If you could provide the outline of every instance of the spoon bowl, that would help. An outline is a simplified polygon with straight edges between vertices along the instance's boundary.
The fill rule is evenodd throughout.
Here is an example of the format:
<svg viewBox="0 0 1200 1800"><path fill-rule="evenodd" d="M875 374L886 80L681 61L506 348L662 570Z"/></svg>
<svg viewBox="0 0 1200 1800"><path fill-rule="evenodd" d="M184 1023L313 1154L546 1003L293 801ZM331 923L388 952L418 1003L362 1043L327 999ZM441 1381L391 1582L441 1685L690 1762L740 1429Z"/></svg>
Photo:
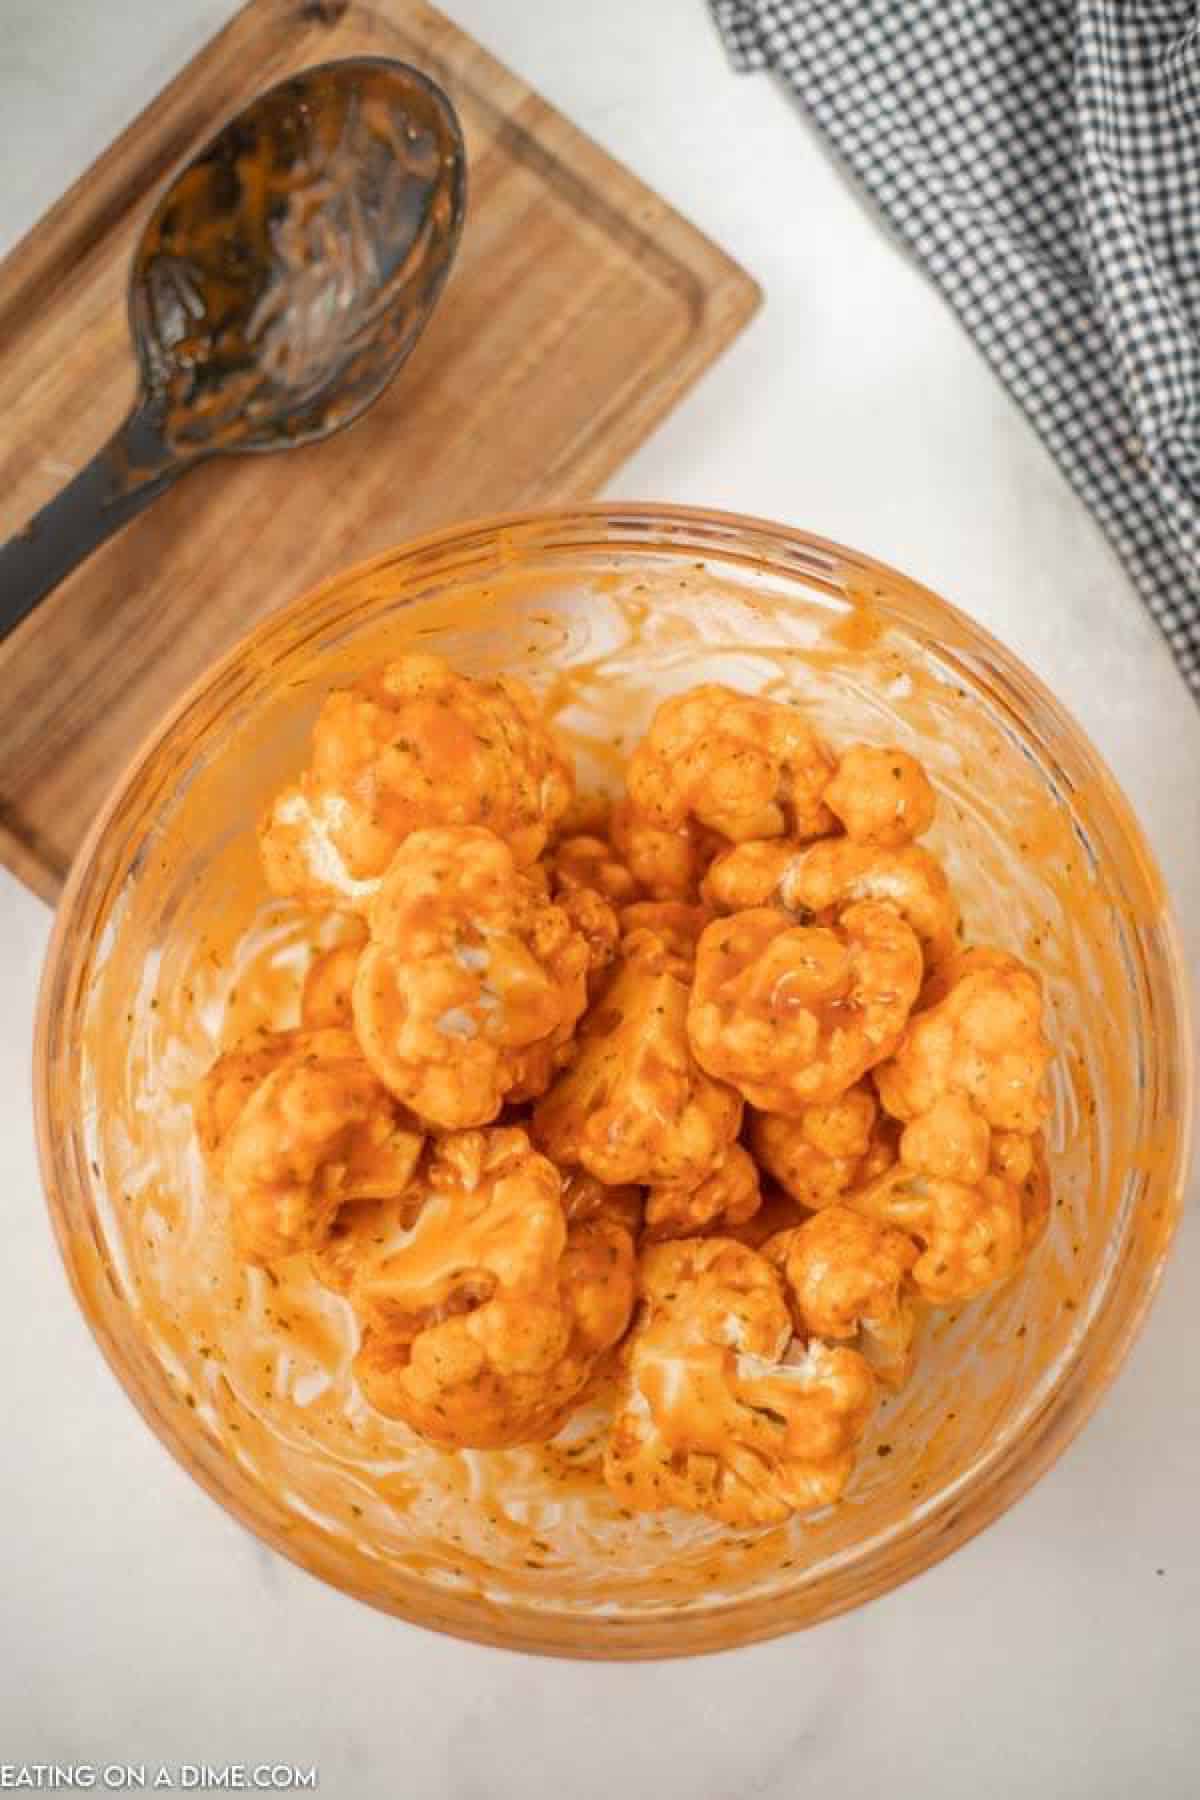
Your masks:
<svg viewBox="0 0 1200 1800"><path fill-rule="evenodd" d="M13 628L73 567L194 464L216 454L272 451L313 443L349 425L381 394L417 342L449 274L465 213L465 154L460 126L447 95L423 73L396 60L362 57L314 66L266 91L219 131L176 177L154 208L132 262L127 304L141 387L132 413L87 468L0 551L0 636Z"/></svg>
<svg viewBox="0 0 1200 1800"><path fill-rule="evenodd" d="M180 454L279 449L322 438L352 422L386 387L420 334L449 272L464 211L465 162L457 120L442 90L412 68L380 59L359 59L311 68L261 95L201 151L155 208L133 261L128 310L145 393L158 415L165 441Z"/></svg>

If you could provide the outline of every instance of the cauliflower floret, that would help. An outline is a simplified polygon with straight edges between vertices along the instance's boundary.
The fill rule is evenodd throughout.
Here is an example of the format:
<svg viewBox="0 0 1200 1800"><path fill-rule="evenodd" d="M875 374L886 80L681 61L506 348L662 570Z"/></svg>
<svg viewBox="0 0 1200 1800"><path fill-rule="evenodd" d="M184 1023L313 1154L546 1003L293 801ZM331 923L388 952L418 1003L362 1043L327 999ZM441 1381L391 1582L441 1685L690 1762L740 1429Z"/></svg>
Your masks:
<svg viewBox="0 0 1200 1800"><path fill-rule="evenodd" d="M353 1029L352 991L354 979L362 947L362 943L346 943L338 946L318 956L307 972L301 995L300 1016L302 1026L311 1029Z"/></svg>
<svg viewBox="0 0 1200 1800"><path fill-rule="evenodd" d="M560 907L543 900L536 884L516 868L511 851L494 834L480 827L446 827L412 833L396 853L369 914L371 940L360 956L352 992L355 1026L366 1058L387 1087L422 1119L445 1130L493 1121L506 1099L516 1101L545 1091L585 1005L590 948Z"/></svg>
<svg viewBox="0 0 1200 1800"><path fill-rule="evenodd" d="M856 1084L831 1103L806 1107L793 1117L770 1113L755 1113L750 1123L749 1144L762 1167L796 1202L813 1211L832 1204L846 1189L862 1178L863 1165L871 1146L877 1108L873 1093L863 1084Z"/></svg>
<svg viewBox="0 0 1200 1800"><path fill-rule="evenodd" d="M900 1163L875 1181L844 1196L847 1207L916 1238L923 1249L912 1270L912 1280L920 1295L937 1306L969 1300L1008 1279L1020 1265L1025 1251L1025 1231L1020 1192L1011 1182L990 1173L973 1185L922 1174Z"/></svg>
<svg viewBox="0 0 1200 1800"><path fill-rule="evenodd" d="M577 1377L569 1368L559 1370L556 1386L560 1396L569 1384L572 1405L588 1385L607 1353L622 1340L632 1317L636 1292L636 1255L633 1237L625 1223L612 1214L589 1221L569 1224L559 1275L559 1287L564 1307L571 1318L570 1351L577 1362L583 1362L583 1373Z"/></svg>
<svg viewBox="0 0 1200 1800"><path fill-rule="evenodd" d="M975 946L969 949L958 951L955 956L930 972L922 992L920 1009L925 1010L945 999L953 986L966 974L985 972L1003 974L1011 971L1013 967L1025 967L1010 953L993 947Z"/></svg>
<svg viewBox="0 0 1200 1800"><path fill-rule="evenodd" d="M670 966L654 967L652 943L646 941L644 957L622 958L614 975L585 1018L579 1034L577 1059L535 1108L533 1131L539 1146L560 1165L580 1164L602 1181L615 1184L702 1182L720 1165L737 1136L742 1116L741 1097L700 1070L689 1048L686 1025L688 988Z"/></svg>
<svg viewBox="0 0 1200 1800"><path fill-rule="evenodd" d="M615 907L623 906L638 898L638 885L632 873L611 845L601 836L582 834L561 839L554 848L550 861L553 890L557 896L581 889L594 890Z"/></svg>
<svg viewBox="0 0 1200 1800"><path fill-rule="evenodd" d="M656 901L694 901L702 879L713 858L727 846L727 840L689 820L676 827L667 827L640 814L627 798L614 809L611 825L612 842L639 889Z"/></svg>
<svg viewBox="0 0 1200 1800"><path fill-rule="evenodd" d="M928 1110L908 1122L899 1136L899 1163L874 1182L864 1182L865 1192L878 1197L886 1217L926 1238L930 1254L917 1265L913 1278L927 1298L936 1301L967 1298L1007 1278L1025 1257L1045 1226L1049 1208L1049 1183L1040 1141L1016 1132L993 1132L985 1119L963 1093L952 1091L943 1093ZM909 1183L928 1182L929 1235L907 1221L914 1216ZM874 1202L850 1193L847 1205L872 1207Z"/></svg>
<svg viewBox="0 0 1200 1800"><path fill-rule="evenodd" d="M839 757L835 775L823 790L825 803L840 821L848 837L855 842L891 848L898 848L923 834L932 823L936 808L936 797L921 762L902 750L854 744Z"/></svg>
<svg viewBox="0 0 1200 1800"><path fill-rule="evenodd" d="M400 1195L410 1185L423 1141L364 1061L354 1035L341 1029L256 1035L252 1041L220 1058L203 1083L197 1106L198 1132L215 1177L230 1199L236 1249L248 1261L265 1262L314 1247L327 1237L340 1207L347 1201Z"/></svg>
<svg viewBox="0 0 1200 1800"><path fill-rule="evenodd" d="M832 1205L795 1229L778 1234L763 1245L761 1254L781 1272L798 1334L839 1341L852 1340L884 1384L895 1389L902 1385L910 1368L916 1314L905 1281L918 1256L918 1247L909 1236L840 1205Z"/></svg>
<svg viewBox="0 0 1200 1800"><path fill-rule="evenodd" d="M946 1094L963 1095L994 1130L1030 1135L1038 1130L1049 1110L1041 1086L1053 1051L1042 1032L1042 996L1038 979L1016 959L999 952L970 952L952 962L922 994L922 1007L913 1016L893 1057L875 1072L876 1084L884 1107L895 1117L908 1122L926 1113Z"/></svg>
<svg viewBox="0 0 1200 1800"><path fill-rule="evenodd" d="M785 839L750 840L725 850L713 860L701 884L700 899L716 912L727 914L779 904L782 884L799 855L795 844ZM799 922L814 922L810 918Z"/></svg>
<svg viewBox="0 0 1200 1800"><path fill-rule="evenodd" d="M701 1183L662 1184L651 1187L647 1195L645 1217L647 1239L665 1239L719 1231L745 1224L758 1210L761 1202L758 1170L751 1156L738 1143L733 1145L718 1168Z"/></svg>
<svg viewBox="0 0 1200 1800"><path fill-rule="evenodd" d="M931 965L951 954L957 941L958 909L943 868L927 850L915 844L889 850L835 837L798 850L767 843L743 844L725 853L711 866L702 888L704 901L724 912L771 904L781 907L801 924L834 923L846 906L863 900L892 906L916 934Z"/></svg>
<svg viewBox="0 0 1200 1800"><path fill-rule="evenodd" d="M439 656L412 653L328 696L314 725L311 762L298 783L280 792L268 811L259 834L264 867L271 889L314 905L340 903L361 909L367 905L398 846L416 829L485 824L506 840L519 866L535 862L572 797L573 777L530 692L516 680L479 681L454 673Z"/></svg>
<svg viewBox="0 0 1200 1800"><path fill-rule="evenodd" d="M847 907L835 928L798 928L776 909L752 909L708 926L700 941L688 1014L688 1032L695 1058L710 1075L732 1084L759 1110L793 1115L814 1104L832 1102L895 1049L920 986L923 964L918 939L896 911L885 905L862 903Z"/></svg>
<svg viewBox="0 0 1200 1800"><path fill-rule="evenodd" d="M632 755L627 772L628 793L636 814L667 831L676 831L691 819L733 842L787 835L797 840L817 836L833 827L832 816L820 797L833 772L832 757L803 717L794 707L709 683L669 699L658 708L647 734Z"/></svg>
<svg viewBox="0 0 1200 1800"><path fill-rule="evenodd" d="M590 954L589 978L592 983L613 962L620 936L617 909L634 898L638 890L632 876L602 836L576 835L559 840L543 866L549 881L548 891L588 943Z"/></svg>
<svg viewBox="0 0 1200 1800"><path fill-rule="evenodd" d="M900 1139L900 1159L910 1168L919 1172L972 1185L978 1182L988 1170L991 1153L991 1132L987 1122L963 1095L950 1092L942 1095L926 1113L920 1115L905 1126Z"/></svg>
<svg viewBox="0 0 1200 1800"><path fill-rule="evenodd" d="M957 941L959 911L943 867L929 851L915 844L890 849L833 838L808 848L799 855L781 884L780 901L789 910L810 910L817 914L865 900L891 905L915 932L931 965L952 953Z"/></svg>
<svg viewBox="0 0 1200 1800"><path fill-rule="evenodd" d="M618 1340L628 1323L634 1299L634 1257L630 1233L613 1218L596 1218L567 1227L558 1173L518 1129L454 1133L436 1144L425 1177L427 1196L408 1238L390 1254L368 1263L354 1279L350 1298L365 1332L355 1371L371 1405L442 1445L485 1448L540 1440L554 1434L589 1382L599 1360Z"/></svg>
<svg viewBox="0 0 1200 1800"><path fill-rule="evenodd" d="M193 1113L197 1136L206 1160L214 1172L218 1172L227 1139L248 1100L267 1077L293 1054L297 1033L278 1033L264 1028L254 1031L218 1058L200 1084L194 1098Z"/></svg>
<svg viewBox="0 0 1200 1800"><path fill-rule="evenodd" d="M626 1381L605 1456L604 1479L626 1508L651 1511L677 1506L741 1528L779 1523L794 1511L831 1504L846 1485L874 1401L875 1382L867 1362L855 1351L814 1341L790 1351L791 1323L778 1274L761 1256L728 1238L700 1238L653 1245L640 1258L641 1315L625 1354Z"/></svg>

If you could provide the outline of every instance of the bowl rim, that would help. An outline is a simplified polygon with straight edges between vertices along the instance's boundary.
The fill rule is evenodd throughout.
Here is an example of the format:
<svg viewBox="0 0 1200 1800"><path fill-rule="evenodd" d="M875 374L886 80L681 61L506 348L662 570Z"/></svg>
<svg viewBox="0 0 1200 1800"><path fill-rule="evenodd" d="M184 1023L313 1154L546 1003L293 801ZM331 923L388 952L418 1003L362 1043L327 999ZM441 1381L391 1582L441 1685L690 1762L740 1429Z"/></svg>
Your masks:
<svg viewBox="0 0 1200 1800"><path fill-rule="evenodd" d="M578 1660L661 1660L724 1651L813 1626L894 1590L968 1542L1022 1498L1061 1457L1108 1393L1146 1321L1177 1234L1192 1160L1196 1105L1195 1011L1192 987L1175 914L1157 859L1118 780L1072 713L1013 651L959 608L893 565L805 529L725 509L604 499L472 516L417 535L342 568L302 591L258 621L195 678L136 746L113 783L73 859L56 909L38 989L32 1060L34 1113L40 1177L55 1239L75 1300L106 1363L140 1416L188 1475L259 1540L320 1581L408 1623L492 1648ZM56 1192L50 1096L54 993L69 959L74 913L99 845L136 779L197 700L305 608L401 559L409 561L462 540L592 521L667 528L727 529L741 539L756 537L776 562L785 548L863 571L919 599L1012 672L1075 741L1074 748L1101 778L1118 826L1160 902L1155 922L1175 1024L1176 1074L1183 1102L1173 1166L1158 1177L1164 1218L1158 1257L1114 1335L1107 1354L1055 1433L1047 1430L1046 1408L1027 1426L1028 1454L972 1496L972 1508L958 1506L939 1531L925 1533L900 1576L864 1594L848 1593L803 1619L790 1616L781 1595L778 1620L745 1621L734 1640L638 1649L600 1639L565 1648L510 1630L503 1641L484 1625L422 1618L314 1565L301 1546L283 1543L264 1530L237 1496L219 1488L206 1469L189 1458L182 1438L139 1389L125 1354L93 1313ZM753 1601L735 1599L688 1619L713 1626ZM573 1615L548 1610L535 1616L548 1624ZM659 1614L646 1615L646 1628L661 1623ZM596 550L625 548L598 540Z"/></svg>

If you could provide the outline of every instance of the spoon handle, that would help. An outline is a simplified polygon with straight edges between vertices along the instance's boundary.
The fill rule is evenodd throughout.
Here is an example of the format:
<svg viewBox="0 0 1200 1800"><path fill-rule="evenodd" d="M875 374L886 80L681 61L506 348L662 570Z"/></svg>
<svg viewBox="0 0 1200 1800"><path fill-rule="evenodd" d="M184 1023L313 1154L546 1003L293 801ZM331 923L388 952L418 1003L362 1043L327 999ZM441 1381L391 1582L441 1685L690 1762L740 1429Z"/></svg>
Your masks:
<svg viewBox="0 0 1200 1800"><path fill-rule="evenodd" d="M0 638L6 636L75 567L165 490L188 464L173 457L149 413L139 404L90 463L12 538L0 548Z"/></svg>

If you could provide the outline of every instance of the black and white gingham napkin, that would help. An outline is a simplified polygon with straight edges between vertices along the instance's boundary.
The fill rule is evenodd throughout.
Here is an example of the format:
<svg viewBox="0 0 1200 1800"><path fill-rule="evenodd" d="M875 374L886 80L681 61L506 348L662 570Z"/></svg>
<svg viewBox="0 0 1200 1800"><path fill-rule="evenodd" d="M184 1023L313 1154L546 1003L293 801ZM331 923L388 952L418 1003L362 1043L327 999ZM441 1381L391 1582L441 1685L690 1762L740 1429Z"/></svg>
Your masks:
<svg viewBox="0 0 1200 1800"><path fill-rule="evenodd" d="M928 270L1107 531L1166 636L1186 680L1200 697L1200 0L709 0L736 68L777 70Z"/></svg>

